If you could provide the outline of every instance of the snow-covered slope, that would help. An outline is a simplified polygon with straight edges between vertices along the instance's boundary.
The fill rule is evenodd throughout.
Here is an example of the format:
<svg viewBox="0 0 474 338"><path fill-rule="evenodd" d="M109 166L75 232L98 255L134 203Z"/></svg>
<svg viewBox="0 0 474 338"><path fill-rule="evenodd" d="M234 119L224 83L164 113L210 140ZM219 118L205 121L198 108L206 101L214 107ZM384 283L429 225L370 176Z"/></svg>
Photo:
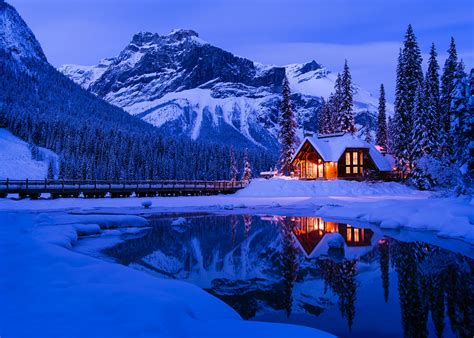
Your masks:
<svg viewBox="0 0 474 338"><path fill-rule="evenodd" d="M18 138L5 129L0 128L0 179L27 179L44 179L47 175L47 171L50 160L55 164L57 163L57 155L48 149L38 148L39 152L39 156L44 160L38 161L32 159L32 155L27 143Z"/></svg>
<svg viewBox="0 0 474 338"><path fill-rule="evenodd" d="M59 69L80 85L97 95L173 135L184 135L194 139L231 143L248 143L271 148L277 145L276 132L282 80L287 73L293 93L292 99L300 128L311 131L316 129L317 112L322 97L328 97L333 89L336 75L315 61L304 64L295 64L282 67L260 64L234 55L200 39L197 33L191 30L175 30L167 35L148 33L137 33L129 44L117 57L102 60L97 66L64 65ZM377 98L355 85L355 111L366 116L366 111L375 113L377 105Z"/></svg>

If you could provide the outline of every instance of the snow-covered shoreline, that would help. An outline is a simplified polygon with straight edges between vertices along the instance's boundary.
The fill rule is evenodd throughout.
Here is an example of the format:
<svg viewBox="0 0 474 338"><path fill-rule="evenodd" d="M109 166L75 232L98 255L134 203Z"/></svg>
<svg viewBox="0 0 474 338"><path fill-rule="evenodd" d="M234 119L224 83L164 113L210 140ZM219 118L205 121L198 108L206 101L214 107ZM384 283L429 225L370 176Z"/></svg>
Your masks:
<svg viewBox="0 0 474 338"><path fill-rule="evenodd" d="M0 336L62 336L66 337L125 336L216 336L325 336L323 332L303 327L277 324L242 321L230 307L196 287L187 283L160 279L121 265L101 260L69 250L80 232L121 231L138 231L148 223L142 216L171 212L194 212L320 216L329 219L350 219L377 224L382 228L400 232L404 228L425 231L429 230L441 242L447 237L463 240L471 254L474 246L474 210L472 198L439 198L430 193L420 192L396 183L369 184L361 182L306 182L287 180L255 180L250 186L234 195L197 197L157 197L153 198L25 200L0 199L0 272L5 277L0 282ZM152 202L151 209L145 209L140 205L145 199ZM172 317L175 324L169 325Z"/></svg>
<svg viewBox="0 0 474 338"><path fill-rule="evenodd" d="M87 229L87 224L99 223L100 227L119 226L118 220L122 226L146 226L146 220L136 216L126 216L108 215L99 217L78 215L73 216L40 214L35 216L31 214L0 212L0 271L3 277L0 281L0 335L7 337L192 337L261 337L266 336L287 337L295 335L309 337L332 337L332 335L310 328L292 325L245 321L229 306L194 285L180 281L160 279L121 265L100 260L68 249L77 240L77 231Z"/></svg>
<svg viewBox="0 0 474 338"><path fill-rule="evenodd" d="M43 199L38 201L5 199L0 199L0 211L40 212L57 210L82 213L104 213L135 214L140 215L167 212L205 212L270 213L282 215L296 215L300 214L360 220L380 225L382 228L399 229L405 228L415 230L432 231L444 238L456 238L474 245L474 199L470 197L438 197L433 193L417 190L398 183L390 182L373 183L349 181L306 181L274 179L270 180L253 180L248 187L232 195L185 197L172 197L97 199L59 199L55 200ZM153 206L149 209L143 209L141 204L144 200L151 201Z"/></svg>

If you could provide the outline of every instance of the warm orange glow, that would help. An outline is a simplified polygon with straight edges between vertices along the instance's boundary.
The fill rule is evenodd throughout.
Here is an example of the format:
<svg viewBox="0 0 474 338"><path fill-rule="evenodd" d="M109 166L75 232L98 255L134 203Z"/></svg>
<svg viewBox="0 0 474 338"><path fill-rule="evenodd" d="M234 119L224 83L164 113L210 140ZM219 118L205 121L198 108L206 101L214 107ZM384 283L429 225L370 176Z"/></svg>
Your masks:
<svg viewBox="0 0 474 338"><path fill-rule="evenodd" d="M359 229L354 229L354 240L355 242L359 242Z"/></svg>

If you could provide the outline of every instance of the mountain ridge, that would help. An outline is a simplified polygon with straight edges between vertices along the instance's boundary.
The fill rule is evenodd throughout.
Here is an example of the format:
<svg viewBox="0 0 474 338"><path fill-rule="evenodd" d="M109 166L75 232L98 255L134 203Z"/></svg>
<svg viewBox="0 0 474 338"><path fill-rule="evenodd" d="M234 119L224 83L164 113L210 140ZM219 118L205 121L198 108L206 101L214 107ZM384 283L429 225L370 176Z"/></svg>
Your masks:
<svg viewBox="0 0 474 338"><path fill-rule="evenodd" d="M170 134L186 136L194 140L260 146L269 149L278 149L278 113L281 96L281 83L286 73L293 93L292 98L301 134L303 130L316 131L317 112L322 97L328 97L333 90L336 75L315 60L302 64L279 66L261 64L233 54L202 40L197 32L192 30L176 29L165 35L147 32L136 33L117 57L104 59L96 66L63 65L59 70L92 93L119 107ZM377 107L377 99L359 87L355 85L355 111L364 118L373 120Z"/></svg>

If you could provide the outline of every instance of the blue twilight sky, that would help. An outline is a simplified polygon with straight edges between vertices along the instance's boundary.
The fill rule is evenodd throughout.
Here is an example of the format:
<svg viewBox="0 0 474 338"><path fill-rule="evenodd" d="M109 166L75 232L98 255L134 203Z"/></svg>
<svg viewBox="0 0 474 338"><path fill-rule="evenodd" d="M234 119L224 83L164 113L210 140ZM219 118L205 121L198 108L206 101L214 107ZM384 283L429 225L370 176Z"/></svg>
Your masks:
<svg viewBox="0 0 474 338"><path fill-rule="evenodd" d="M56 66L66 63L90 65L105 57L115 56L130 40L133 34L139 31L148 31L165 34L174 28L188 28L197 31L202 39L236 54L259 62L279 65L316 60L336 72L341 70L345 57L349 61L354 81L376 94L381 81L386 85L389 99L393 99L396 59L407 25L412 23L426 61L426 54L432 41L437 45L441 67L443 63L451 36L455 37L459 53L469 68L474 66L474 0L289 0L96 0L6 0L16 8L33 31L40 42L50 62Z"/></svg>

